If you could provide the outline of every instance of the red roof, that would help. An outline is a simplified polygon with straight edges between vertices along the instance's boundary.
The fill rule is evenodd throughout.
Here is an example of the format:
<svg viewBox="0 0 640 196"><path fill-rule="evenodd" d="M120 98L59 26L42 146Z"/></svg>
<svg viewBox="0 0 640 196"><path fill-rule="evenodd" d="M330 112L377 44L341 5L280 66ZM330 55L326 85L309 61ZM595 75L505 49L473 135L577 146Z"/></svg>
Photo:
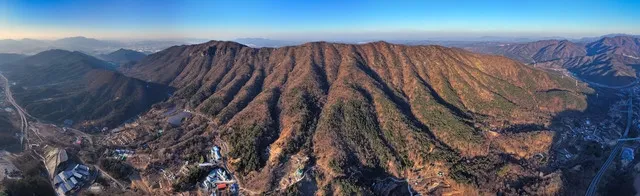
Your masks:
<svg viewBox="0 0 640 196"><path fill-rule="evenodd" d="M221 183L219 184L217 184L217 188L220 189L225 189L227 186L227 184Z"/></svg>

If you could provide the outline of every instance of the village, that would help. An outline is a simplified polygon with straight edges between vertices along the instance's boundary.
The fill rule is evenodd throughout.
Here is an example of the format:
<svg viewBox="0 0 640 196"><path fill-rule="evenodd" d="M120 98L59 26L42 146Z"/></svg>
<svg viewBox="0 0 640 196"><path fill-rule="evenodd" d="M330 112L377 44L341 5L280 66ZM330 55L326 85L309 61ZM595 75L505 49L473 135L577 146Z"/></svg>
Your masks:
<svg viewBox="0 0 640 196"><path fill-rule="evenodd" d="M589 174L583 178L592 180L586 194L593 194L603 183L599 180L606 178L614 182L619 179L633 178L632 174L640 171L640 160L634 158L640 145L639 140L640 122L640 111L638 105L640 101L640 87L636 86L620 90L615 96L619 97L616 102L611 104L607 112L603 112L599 115L592 115L591 117L577 118L565 117L561 119L558 129L563 131L556 132L557 140L550 155L540 155L541 157L548 156L556 156L550 164L551 168L562 169L577 175L584 173L585 167L594 167L600 170L593 176ZM619 176L621 171L630 177ZM606 169L612 167L616 169Z"/></svg>

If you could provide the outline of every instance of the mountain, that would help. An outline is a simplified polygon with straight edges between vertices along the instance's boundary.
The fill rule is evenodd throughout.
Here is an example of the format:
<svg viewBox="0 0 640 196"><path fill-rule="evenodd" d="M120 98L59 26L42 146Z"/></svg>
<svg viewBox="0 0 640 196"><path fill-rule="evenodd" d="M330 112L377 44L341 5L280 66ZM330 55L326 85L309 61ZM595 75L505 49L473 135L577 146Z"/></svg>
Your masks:
<svg viewBox="0 0 640 196"><path fill-rule="evenodd" d="M109 54L101 55L100 54L100 58L107 61L115 63L119 65L133 64L139 61L145 57L146 57L146 54L137 51L125 49L120 49Z"/></svg>
<svg viewBox="0 0 640 196"><path fill-rule="evenodd" d="M207 154L212 142L228 150L229 165L243 188L257 193L310 195L315 193L339 195L358 194L365 195L388 194L407 195L406 185L378 181L389 177L408 178L413 188L423 193L431 192L438 193L451 189L464 190L469 196L480 192L523 191L536 195L548 190L540 184L553 184L549 178L541 178L536 170L518 161L549 150L552 136L544 127L549 124L553 115L566 110L583 110L587 106L584 93L592 91L582 85L576 87L573 80L534 69L505 57L477 54L460 49L437 46L408 46L377 42L357 45L317 42L290 47L270 48L254 48L232 42L213 41L203 44L173 47L148 56L135 65L123 71L128 76L177 88L171 99L144 115L136 123L145 128L125 128L108 140L115 144L126 139L129 148L148 147L152 153L149 165L138 168L149 183L157 183L158 167L170 171L179 171L183 161L198 161L200 155ZM181 126L169 128L162 123L168 114L183 110L195 114ZM297 170L313 168L314 176L286 189L278 190L290 184ZM505 165L518 165L517 177L510 179L495 174ZM412 185L420 176L431 177L444 186L429 187ZM177 192L192 185L182 185L188 181L179 180L173 187ZM505 187L506 181L523 183L517 187ZM153 130L165 130L159 138ZM437 173L446 173L438 178Z"/></svg>
<svg viewBox="0 0 640 196"><path fill-rule="evenodd" d="M5 53L0 53L0 64L2 64L16 61L26 57L26 56L21 54Z"/></svg>
<svg viewBox="0 0 640 196"><path fill-rule="evenodd" d="M14 96L18 103L25 108L28 113L40 119L57 123L61 123L68 119L77 122L77 126L115 126L145 110L152 104L163 99L166 94L165 89L161 86L130 78L116 72L111 64L79 52L72 52L61 50L49 50L23 59L18 61L2 65L0 69L13 85L11 87Z"/></svg>
<svg viewBox="0 0 640 196"><path fill-rule="evenodd" d="M562 69L566 69L581 79L606 85L625 85L635 81L638 77L637 70L640 63L640 38L632 36L604 36L598 40L588 43L575 43L565 40L549 40L526 43L506 44L492 44L468 46L463 48L472 51L482 53L502 55L524 63L532 64L545 68Z"/></svg>

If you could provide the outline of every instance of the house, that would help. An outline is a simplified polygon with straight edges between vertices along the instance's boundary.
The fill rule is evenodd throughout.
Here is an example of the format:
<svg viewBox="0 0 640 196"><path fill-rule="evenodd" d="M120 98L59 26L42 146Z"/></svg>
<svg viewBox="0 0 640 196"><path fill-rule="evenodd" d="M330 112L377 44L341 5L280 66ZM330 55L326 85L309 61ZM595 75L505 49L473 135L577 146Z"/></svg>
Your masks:
<svg viewBox="0 0 640 196"><path fill-rule="evenodd" d="M216 171L218 178L222 181L227 181L228 179L228 178L227 174L225 170L220 168L215 169L217 170L213 170Z"/></svg>
<svg viewBox="0 0 640 196"><path fill-rule="evenodd" d="M634 150L632 148L624 147L622 153L622 160L631 162L632 160L633 162L634 156Z"/></svg>
<svg viewBox="0 0 640 196"><path fill-rule="evenodd" d="M211 158L212 156L215 161L220 161L222 157L220 152L220 148L218 146L214 146L211 150Z"/></svg>
<svg viewBox="0 0 640 196"><path fill-rule="evenodd" d="M230 187L230 191L233 193L237 193L239 190L238 184L236 183L232 184Z"/></svg>

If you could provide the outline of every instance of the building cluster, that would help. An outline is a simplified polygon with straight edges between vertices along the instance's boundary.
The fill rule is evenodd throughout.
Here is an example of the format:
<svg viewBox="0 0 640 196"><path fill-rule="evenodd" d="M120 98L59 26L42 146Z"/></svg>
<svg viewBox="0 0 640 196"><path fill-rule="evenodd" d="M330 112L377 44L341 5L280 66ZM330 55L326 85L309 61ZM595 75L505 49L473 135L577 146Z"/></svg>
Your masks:
<svg viewBox="0 0 640 196"><path fill-rule="evenodd" d="M22 179L23 177L22 173L18 170L8 170L6 167L4 170L4 178L7 179ZM4 180L5 179L0 179L0 180Z"/></svg>
<svg viewBox="0 0 640 196"><path fill-rule="evenodd" d="M585 144L596 142L601 149L607 146L615 145L618 138L620 138L623 131L613 122L616 120L606 119L595 122L589 119L582 119L564 118L563 123L567 128L568 131L561 133L557 143L564 145L560 145L556 152L558 156L558 161L562 163L576 159L581 153L589 150Z"/></svg>
<svg viewBox="0 0 640 196"><path fill-rule="evenodd" d="M135 152L131 150L123 149L116 149L112 151L112 158L123 160L126 160L126 158L134 154L135 154Z"/></svg>
<svg viewBox="0 0 640 196"><path fill-rule="evenodd" d="M227 185L226 182L230 181L230 177L226 171L222 168L216 168L210 171L210 172L203 183L203 187L207 190L218 189L225 189Z"/></svg>
<svg viewBox="0 0 640 196"><path fill-rule="evenodd" d="M79 189L83 186L86 181L89 177L90 173L90 169L84 165L77 164L71 169L62 171L54 177L54 185L59 195L66 195L71 193Z"/></svg>
<svg viewBox="0 0 640 196"><path fill-rule="evenodd" d="M202 183L202 188L206 191L210 191L214 196L217 192L226 190L228 188L231 193L234 194L238 192L239 188L238 184L233 181L231 177L228 173L224 168L217 167L210 171L210 172Z"/></svg>

